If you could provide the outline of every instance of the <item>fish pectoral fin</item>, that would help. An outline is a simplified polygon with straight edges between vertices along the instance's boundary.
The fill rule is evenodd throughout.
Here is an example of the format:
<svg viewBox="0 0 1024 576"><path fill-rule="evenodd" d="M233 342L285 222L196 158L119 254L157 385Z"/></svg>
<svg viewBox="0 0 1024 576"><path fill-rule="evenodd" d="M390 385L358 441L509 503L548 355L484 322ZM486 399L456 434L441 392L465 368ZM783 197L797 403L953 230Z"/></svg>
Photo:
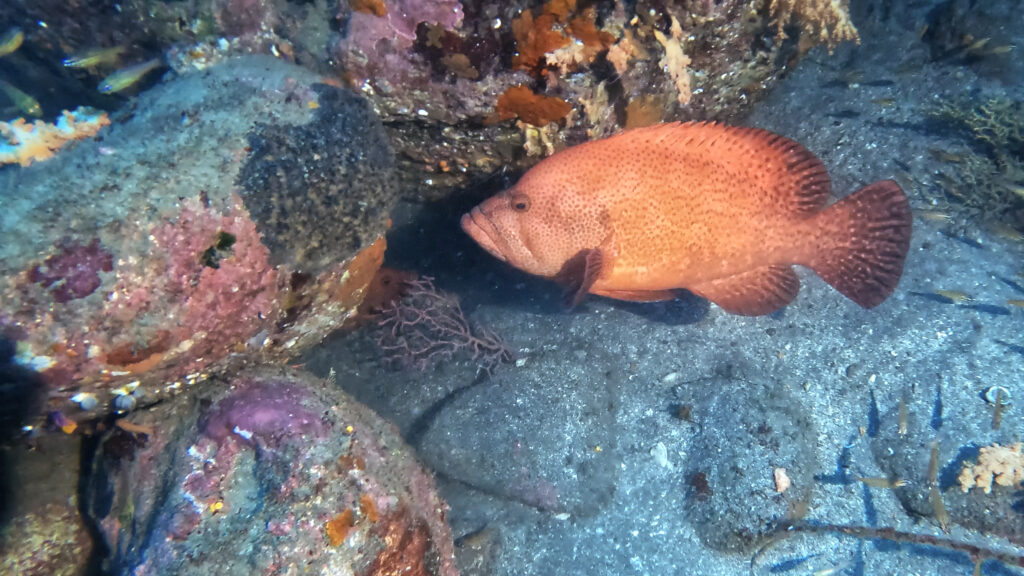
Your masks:
<svg viewBox="0 0 1024 576"><path fill-rule="evenodd" d="M651 302L673 300L677 297L677 293L672 290L651 290L647 291L639 290L593 290L592 294L619 300L638 302Z"/></svg>
<svg viewBox="0 0 1024 576"><path fill-rule="evenodd" d="M689 288L694 293L711 301L729 313L751 316L768 314L790 303L798 293L800 285L794 270L789 265L774 265L759 268L743 273L703 283Z"/></svg>
<svg viewBox="0 0 1024 576"><path fill-rule="evenodd" d="M599 276L603 265L603 255L600 249L583 249L564 263L560 271L552 278L557 282L565 286L565 300L568 307L574 307L581 302Z"/></svg>

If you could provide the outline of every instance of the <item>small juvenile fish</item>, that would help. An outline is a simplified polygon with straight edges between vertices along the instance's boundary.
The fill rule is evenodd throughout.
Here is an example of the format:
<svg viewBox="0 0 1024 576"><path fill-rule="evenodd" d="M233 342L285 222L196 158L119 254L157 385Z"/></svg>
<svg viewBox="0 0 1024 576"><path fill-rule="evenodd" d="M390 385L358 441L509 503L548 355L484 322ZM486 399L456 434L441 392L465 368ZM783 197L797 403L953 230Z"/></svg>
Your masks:
<svg viewBox="0 0 1024 576"><path fill-rule="evenodd" d="M1024 184L1021 184L1013 182L1008 182L1003 184L1008 190L1020 197L1024 199Z"/></svg>
<svg viewBox="0 0 1024 576"><path fill-rule="evenodd" d="M763 316L793 301L800 287L792 265L808 266L849 299L868 309L882 303L897 286L909 246L912 216L905 194L893 180L878 181L827 207L831 184L824 164L798 143L767 131L708 123L666 123L622 132L616 136L575 146L549 157L528 171L514 186L486 200L460 219L462 228L491 255L527 272L565 284L570 305L578 304L587 293L628 301L673 300L676 289L685 288L715 303L729 313Z"/></svg>
<svg viewBox="0 0 1024 576"><path fill-rule="evenodd" d="M933 508L933 513L935 518L944 532L949 532L951 520L947 510L943 502L941 494L937 486L932 486L929 491L929 500Z"/></svg>
<svg viewBox="0 0 1024 576"><path fill-rule="evenodd" d="M42 116L42 110L38 101L30 95L24 92L12 85L4 81L0 80L0 90L13 102L20 112L26 115L37 117Z"/></svg>
<svg viewBox="0 0 1024 576"><path fill-rule="evenodd" d="M24 38L24 33L19 27L13 27L1 36L0 37L0 58L14 52L22 45Z"/></svg>
<svg viewBox="0 0 1024 576"><path fill-rule="evenodd" d="M992 54L1003 54L1008 53L1015 48L1013 45L1001 45L1003 46L998 46L991 49L990 52Z"/></svg>
<svg viewBox="0 0 1024 576"><path fill-rule="evenodd" d="M1016 242L1024 241L1024 235L1017 229L1005 223L996 223L991 226L991 230L995 235L1004 239Z"/></svg>
<svg viewBox="0 0 1024 576"><path fill-rule="evenodd" d="M1024 300L1020 299L1011 299L1006 301L1007 305L1016 307L1020 308L1024 308Z"/></svg>
<svg viewBox="0 0 1024 576"><path fill-rule="evenodd" d="M964 292L956 290L935 290L934 293L939 296L949 299L953 303L964 303L973 301L973 298Z"/></svg>
<svg viewBox="0 0 1024 576"><path fill-rule="evenodd" d="M982 39L975 40L966 46L965 50L968 52L977 52L981 50L991 39L990 37L980 38ZM966 38L965 41L969 41Z"/></svg>
<svg viewBox="0 0 1024 576"><path fill-rule="evenodd" d="M119 92L128 88L135 84L146 74L160 66L162 62L158 57L154 59L121 69L113 73L104 79L99 85L98 90L105 94L111 94Z"/></svg>
<svg viewBox="0 0 1024 576"><path fill-rule="evenodd" d="M938 160L951 163L963 163L966 159L964 155L954 153L938 148L929 148L929 153Z"/></svg>
<svg viewBox="0 0 1024 576"><path fill-rule="evenodd" d="M952 218L948 213L935 210L925 210L917 213L919 217L927 221L944 222L952 222Z"/></svg>
<svg viewBox="0 0 1024 576"><path fill-rule="evenodd" d="M63 66L69 68L91 68L103 65L113 64L118 60L125 49L123 46L114 46L116 47L93 49L65 58L62 62Z"/></svg>
<svg viewBox="0 0 1024 576"><path fill-rule="evenodd" d="M856 477L856 480L861 482L870 487L892 489L893 489L905 486L909 483L905 480L899 479L891 480L886 477Z"/></svg>

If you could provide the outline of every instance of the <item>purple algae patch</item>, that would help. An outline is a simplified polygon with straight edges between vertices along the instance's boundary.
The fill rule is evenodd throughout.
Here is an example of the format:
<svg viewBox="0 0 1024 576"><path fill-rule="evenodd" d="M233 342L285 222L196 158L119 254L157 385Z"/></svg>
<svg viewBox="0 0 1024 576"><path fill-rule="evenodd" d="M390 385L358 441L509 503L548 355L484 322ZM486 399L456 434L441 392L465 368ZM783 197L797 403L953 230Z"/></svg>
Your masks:
<svg viewBox="0 0 1024 576"><path fill-rule="evenodd" d="M220 441L232 434L247 440L255 438L265 442L279 437L306 434L321 436L326 432L322 418L303 407L301 401L308 395L301 388L284 381L255 381L240 385L234 393L218 402L209 412L204 429L206 435L215 440Z"/></svg>
<svg viewBox="0 0 1024 576"><path fill-rule="evenodd" d="M95 291L101 284L100 271L109 272L113 270L113 258L111 254L100 247L99 238L95 238L88 246L67 240L62 240L56 245L58 252L50 256L40 265L33 268L29 274L30 280L49 290L57 302L64 303L87 296Z"/></svg>

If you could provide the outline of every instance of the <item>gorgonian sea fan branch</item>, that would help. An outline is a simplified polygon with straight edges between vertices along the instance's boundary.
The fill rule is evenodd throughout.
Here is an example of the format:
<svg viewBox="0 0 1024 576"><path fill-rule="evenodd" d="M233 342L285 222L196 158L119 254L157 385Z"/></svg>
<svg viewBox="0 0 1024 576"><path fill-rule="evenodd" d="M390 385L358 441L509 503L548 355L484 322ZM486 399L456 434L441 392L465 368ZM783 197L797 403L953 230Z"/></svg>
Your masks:
<svg viewBox="0 0 1024 576"><path fill-rule="evenodd" d="M390 304L381 312L378 324L381 329L377 342L388 363L402 367L424 370L440 361L451 360L457 353L464 352L479 363L479 368L490 375L498 365L512 361L512 352L495 333L479 325L470 325L455 297L436 289L430 276L411 281L407 281L408 291L404 297Z"/></svg>

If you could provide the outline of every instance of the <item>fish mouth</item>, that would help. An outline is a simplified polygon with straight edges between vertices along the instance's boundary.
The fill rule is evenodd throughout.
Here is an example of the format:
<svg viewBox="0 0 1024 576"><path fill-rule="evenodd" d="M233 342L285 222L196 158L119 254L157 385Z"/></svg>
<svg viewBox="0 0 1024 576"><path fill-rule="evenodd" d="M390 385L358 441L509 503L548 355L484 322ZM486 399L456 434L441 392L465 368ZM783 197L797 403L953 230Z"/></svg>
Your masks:
<svg viewBox="0 0 1024 576"><path fill-rule="evenodd" d="M475 207L468 213L463 215L460 222L462 229L482 247L493 256L506 263L507 259L497 245L496 240L500 235L493 224L485 214L481 211L479 207Z"/></svg>

